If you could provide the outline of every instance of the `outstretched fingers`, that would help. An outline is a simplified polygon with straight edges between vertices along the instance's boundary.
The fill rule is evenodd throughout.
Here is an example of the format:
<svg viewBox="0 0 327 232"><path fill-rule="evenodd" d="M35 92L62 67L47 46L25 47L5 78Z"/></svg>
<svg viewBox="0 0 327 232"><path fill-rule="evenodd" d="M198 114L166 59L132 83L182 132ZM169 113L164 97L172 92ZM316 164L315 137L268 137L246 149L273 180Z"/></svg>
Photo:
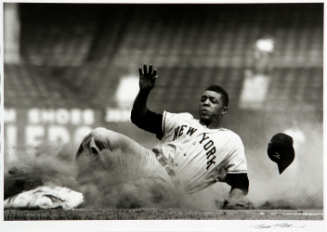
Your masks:
<svg viewBox="0 0 327 232"><path fill-rule="evenodd" d="M157 78L157 70L152 68L154 67L150 64L149 68L149 72L148 72L151 77Z"/></svg>
<svg viewBox="0 0 327 232"><path fill-rule="evenodd" d="M142 76L144 76L143 70L140 66L139 71L140 78Z"/></svg>
<svg viewBox="0 0 327 232"><path fill-rule="evenodd" d="M157 75L157 70L155 69L154 68L152 76L155 78L159 77Z"/></svg>
<svg viewBox="0 0 327 232"><path fill-rule="evenodd" d="M152 76L153 67L150 63L149 68L148 74Z"/></svg>
<svg viewBox="0 0 327 232"><path fill-rule="evenodd" d="M139 71L139 75L141 76L148 77L157 78L157 70L153 68L154 67L150 64L148 68L147 64L144 64L142 68L140 66Z"/></svg>
<svg viewBox="0 0 327 232"><path fill-rule="evenodd" d="M150 90L154 88L156 79L158 78L157 74L157 70L150 64L149 66L146 64L144 64L143 67L139 67L139 76L140 74L139 84L140 88L144 90Z"/></svg>
<svg viewBox="0 0 327 232"><path fill-rule="evenodd" d="M147 65L145 64L144 63L143 68L144 75L145 75L149 74L147 72Z"/></svg>

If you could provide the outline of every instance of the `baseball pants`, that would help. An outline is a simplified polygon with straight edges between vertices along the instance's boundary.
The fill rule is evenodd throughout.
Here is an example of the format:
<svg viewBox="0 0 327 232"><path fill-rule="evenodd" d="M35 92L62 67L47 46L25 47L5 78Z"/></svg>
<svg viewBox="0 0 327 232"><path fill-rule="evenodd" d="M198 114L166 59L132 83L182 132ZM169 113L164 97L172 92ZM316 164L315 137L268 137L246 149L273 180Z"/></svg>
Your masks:
<svg viewBox="0 0 327 232"><path fill-rule="evenodd" d="M100 161L104 168L109 170L110 169L114 170L124 176L127 182L136 181L141 178L149 180L149 183L154 185L164 195L170 195L174 192L176 188L170 176L157 159L154 152L142 146L132 139L122 134L103 128L99 128L94 129L93 131L84 138L77 152L76 157L78 163L85 158L91 162L95 160Z"/></svg>

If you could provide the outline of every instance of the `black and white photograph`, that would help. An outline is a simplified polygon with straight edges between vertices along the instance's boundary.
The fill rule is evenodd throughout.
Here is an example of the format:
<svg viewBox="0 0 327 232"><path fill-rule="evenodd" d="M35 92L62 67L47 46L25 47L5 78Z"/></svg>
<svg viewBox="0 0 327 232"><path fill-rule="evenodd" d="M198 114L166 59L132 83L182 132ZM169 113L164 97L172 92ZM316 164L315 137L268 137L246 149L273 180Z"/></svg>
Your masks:
<svg viewBox="0 0 327 232"><path fill-rule="evenodd" d="M3 69L1 80L3 108L0 113L3 125L1 146L3 157L0 165L3 176L3 219L4 231L175 231L179 230L188 231L323 231L327 229L324 219L324 160L323 156L324 50L324 2L163 2L31 2L3 1L3 39L1 48Z"/></svg>

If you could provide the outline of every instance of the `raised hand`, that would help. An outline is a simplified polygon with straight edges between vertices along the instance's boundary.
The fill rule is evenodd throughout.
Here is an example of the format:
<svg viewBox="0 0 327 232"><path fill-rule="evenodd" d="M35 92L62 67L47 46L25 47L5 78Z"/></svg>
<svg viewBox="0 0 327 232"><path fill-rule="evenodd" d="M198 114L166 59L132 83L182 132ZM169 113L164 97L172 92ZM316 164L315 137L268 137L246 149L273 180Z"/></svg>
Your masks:
<svg viewBox="0 0 327 232"><path fill-rule="evenodd" d="M146 64L144 64L143 66L143 70L142 68L139 68L139 85L141 90L145 90L149 91L153 89L155 85L155 81L158 77L157 75L157 71L154 69L153 69L152 65L149 65L149 70Z"/></svg>

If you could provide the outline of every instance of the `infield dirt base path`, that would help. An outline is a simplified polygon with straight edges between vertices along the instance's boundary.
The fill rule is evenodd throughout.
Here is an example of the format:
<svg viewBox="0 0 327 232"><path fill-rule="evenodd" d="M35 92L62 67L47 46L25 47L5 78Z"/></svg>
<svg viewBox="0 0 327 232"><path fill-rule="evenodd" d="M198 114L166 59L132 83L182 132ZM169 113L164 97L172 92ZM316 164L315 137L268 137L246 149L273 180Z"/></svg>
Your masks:
<svg viewBox="0 0 327 232"><path fill-rule="evenodd" d="M107 209L103 210L81 209L70 210L54 209L50 210L4 210L4 221L37 220L323 220L323 209L303 210L261 210L257 209L249 210L228 210L206 211L190 211L178 209Z"/></svg>

